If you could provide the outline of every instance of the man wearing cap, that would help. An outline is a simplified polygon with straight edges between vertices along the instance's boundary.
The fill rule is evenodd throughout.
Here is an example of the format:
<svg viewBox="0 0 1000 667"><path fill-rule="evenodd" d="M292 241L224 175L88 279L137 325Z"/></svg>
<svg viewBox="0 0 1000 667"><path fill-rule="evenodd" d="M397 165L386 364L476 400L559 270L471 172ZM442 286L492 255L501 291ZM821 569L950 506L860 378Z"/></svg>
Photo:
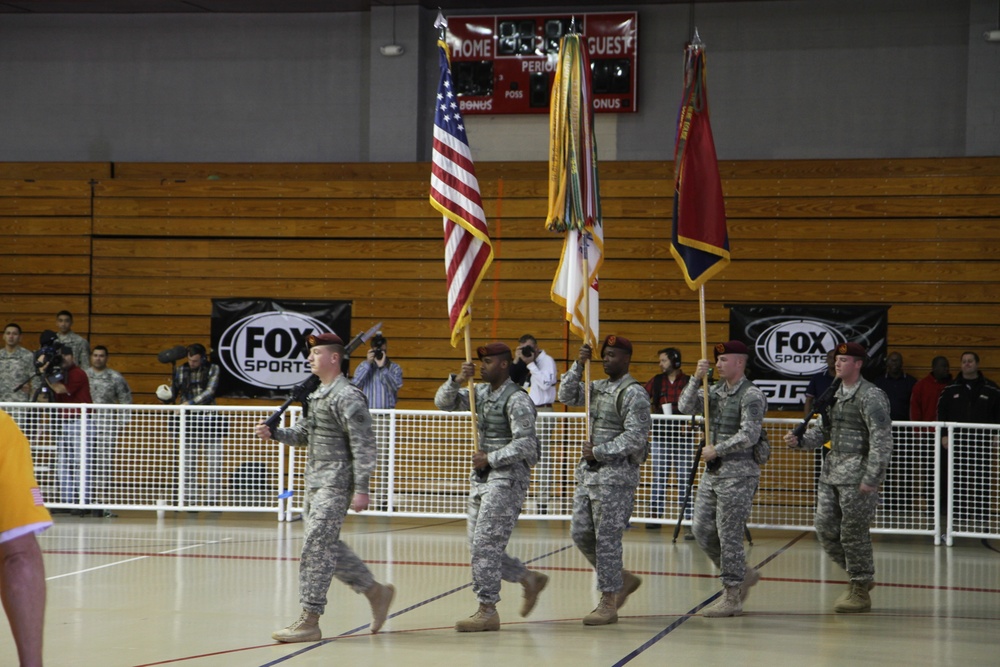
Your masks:
<svg viewBox="0 0 1000 667"><path fill-rule="evenodd" d="M186 414L186 441L189 455L186 459L186 468L183 473L191 489L199 489L201 493L191 493L187 499L190 504L220 505L221 499L223 422L221 413L211 411L191 411ZM174 403L179 397L181 404L196 406L215 405L220 373L219 366L208 362L206 348L200 342L187 346L187 363L181 365L175 369L169 398L165 402ZM197 467L194 463L199 455L205 459L207 483L202 486L196 485Z"/></svg>
<svg viewBox="0 0 1000 667"><path fill-rule="evenodd" d="M767 401L760 389L745 376L749 350L742 341L733 340L714 346L716 364L721 380L709 389L709 440L702 449L702 457L707 463L698 488L694 508L693 532L699 545L719 569L724 590L723 595L703 611L704 617L728 617L741 615L743 603L760 577L758 570L746 563L743 536L760 476L760 467L769 452L763 421L767 410ZM703 382L711 366L707 359L700 359L695 373L679 399L679 410L686 414L696 414L704 410Z"/></svg>
<svg viewBox="0 0 1000 667"><path fill-rule="evenodd" d="M371 633L377 633L384 623L395 592L394 586L377 583L366 565L339 536L349 507L358 512L368 509L370 501L370 478L376 467L377 449L371 418L364 395L341 373L341 362L345 354L343 342L335 333L308 336L310 368L320 381L320 386L308 396L308 416L298 420L292 428L277 428L273 433L263 421L254 428L257 436L264 440L273 439L294 446L307 445L305 528L300 564L300 600L303 610L298 620L286 628L273 633L271 637L280 642L317 641L323 637L317 622L326 609L328 589L334 577L368 598L372 611Z"/></svg>
<svg viewBox="0 0 1000 667"><path fill-rule="evenodd" d="M633 349L629 339L609 334L601 346L601 356L607 379L591 382L589 439L583 443L581 462L577 465L571 532L575 544L595 568L601 598L597 607L582 620L584 625L604 625L618 622L618 611L641 583L641 579L623 568L622 537L632 511L635 492L640 480L640 466L646 459L651 418L649 397L642 385L628 374ZM574 364L562 377L557 400L568 405L584 405L587 389L582 380L585 367L592 355L591 347L584 343Z"/></svg>
<svg viewBox="0 0 1000 667"><path fill-rule="evenodd" d="M850 587L835 603L834 610L839 613L868 612L871 608L870 590L874 587L874 564L869 527L878 502L878 490L885 477L893 446L889 402L886 393L860 375L867 352L858 342L840 343L836 350L836 372L841 384L835 394L836 402L829 409L829 418L810 428L800 441L791 431L785 435L785 442L792 448L817 449L830 440L832 449L824 461L817 492L817 505L814 523L818 539L828 555L850 575Z"/></svg>
<svg viewBox="0 0 1000 667"><path fill-rule="evenodd" d="M500 599L501 580L522 583L524 597L520 616L527 616L535 605L539 594L547 584L548 576L528 569L521 561L508 555L506 548L529 487L532 467L537 463L541 455L535 429L536 410L527 393L509 379L513 353L505 343L494 342L477 349L483 383L475 386L475 405L478 434L478 450L473 453L467 513L467 532L470 544L473 586L480 605L475 615L455 623L458 632L496 631L501 626L496 604ZM462 387L475 375L475 364L466 361L458 374L452 374L437 391L434 401L437 408L448 411L462 411L470 409L469 390Z"/></svg>

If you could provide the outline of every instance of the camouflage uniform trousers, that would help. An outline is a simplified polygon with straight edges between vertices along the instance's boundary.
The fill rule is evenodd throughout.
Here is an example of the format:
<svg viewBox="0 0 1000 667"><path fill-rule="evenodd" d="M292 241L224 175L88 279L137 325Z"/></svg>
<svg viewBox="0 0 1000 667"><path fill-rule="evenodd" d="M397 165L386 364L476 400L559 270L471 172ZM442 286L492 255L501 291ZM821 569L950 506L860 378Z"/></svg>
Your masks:
<svg viewBox="0 0 1000 667"><path fill-rule="evenodd" d="M870 527L878 501L878 493L865 494L861 492L857 484L841 485L832 485L820 482L817 491L817 507L814 522L818 540L830 558L848 573L852 582L865 583L874 580L874 566Z"/></svg>
<svg viewBox="0 0 1000 667"><path fill-rule="evenodd" d="M700 547L721 571L721 580L724 586L738 585L743 582L746 570L745 553L743 543L746 522L751 514L752 500L759 482L757 476L721 477L707 474L702 475L696 496L692 531Z"/></svg>
<svg viewBox="0 0 1000 667"><path fill-rule="evenodd" d="M300 601L303 609L320 615L324 613L327 602L327 593L334 577L361 593L370 588L375 582L373 575L364 563L340 537L340 532L353 496L353 490L342 490L329 487L310 488L307 496L304 541L300 561Z"/></svg>
<svg viewBox="0 0 1000 667"><path fill-rule="evenodd" d="M578 484L574 496L571 529L572 540L597 571L597 588L602 592L615 592L623 587L622 573L623 563L622 537L633 509L635 488L631 486L613 485L594 485Z"/></svg>
<svg viewBox="0 0 1000 667"><path fill-rule="evenodd" d="M500 599L501 580L520 582L529 571L522 562L506 554L506 548L520 512L527 492L527 486L513 479L491 479L484 483L472 481L467 506L467 533L470 544L473 588L479 602L486 604L496 604Z"/></svg>

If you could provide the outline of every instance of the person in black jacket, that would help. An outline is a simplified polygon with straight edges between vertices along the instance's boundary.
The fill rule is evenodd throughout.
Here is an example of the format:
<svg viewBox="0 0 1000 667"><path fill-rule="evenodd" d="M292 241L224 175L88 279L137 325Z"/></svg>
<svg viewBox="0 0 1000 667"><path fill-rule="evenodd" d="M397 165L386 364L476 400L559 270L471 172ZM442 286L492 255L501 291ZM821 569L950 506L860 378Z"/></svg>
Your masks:
<svg viewBox="0 0 1000 667"><path fill-rule="evenodd" d="M998 433L977 428L955 427L952 432L953 437L950 443L947 430L942 438L943 449L954 446L954 510L959 530L973 530L985 527L989 517L993 454L991 445ZM961 371L953 382L944 389L938 403L938 421L977 424L1000 424L1000 388L979 371L979 355L968 350L961 356ZM947 491L947 458L942 458L942 490ZM942 501L946 502L947 493L942 492Z"/></svg>

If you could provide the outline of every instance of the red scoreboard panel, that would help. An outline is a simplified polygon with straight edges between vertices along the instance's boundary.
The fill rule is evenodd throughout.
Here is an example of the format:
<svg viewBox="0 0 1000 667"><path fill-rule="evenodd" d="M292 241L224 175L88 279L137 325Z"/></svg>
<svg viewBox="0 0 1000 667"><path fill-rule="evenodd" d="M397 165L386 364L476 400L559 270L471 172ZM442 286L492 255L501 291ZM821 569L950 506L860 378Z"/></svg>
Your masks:
<svg viewBox="0 0 1000 667"><path fill-rule="evenodd" d="M503 17L477 16L448 18L453 79L463 114L511 114L548 113L553 79L557 65L560 40L574 18L590 60L594 108L596 112L622 113L636 111L637 57L637 12L623 12L557 16L536 15Z"/></svg>

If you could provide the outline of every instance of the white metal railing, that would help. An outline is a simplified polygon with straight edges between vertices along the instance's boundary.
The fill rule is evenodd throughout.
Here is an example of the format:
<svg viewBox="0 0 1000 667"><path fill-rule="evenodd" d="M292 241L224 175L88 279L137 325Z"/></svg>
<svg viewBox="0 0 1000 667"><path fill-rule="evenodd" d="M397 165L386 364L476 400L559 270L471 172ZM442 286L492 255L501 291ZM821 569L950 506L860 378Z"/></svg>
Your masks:
<svg viewBox="0 0 1000 667"><path fill-rule="evenodd" d="M53 508L94 509L272 512L282 521L302 511L305 450L257 439L252 428L274 408L238 406L62 405L17 403L0 405L14 416L31 441L36 473L48 506ZM951 544L953 537L1000 537L1000 521L996 507L996 462L1000 457L1000 426L911 422L894 423L894 452L873 527L874 532L928 535ZM372 417L379 446L377 472L373 475L371 513L397 516L464 517L471 455L470 414L415 410L375 410ZM821 454L786 449L782 437L799 419L768 419L765 423L772 446L772 458L763 470L749 525L754 528L811 530ZM650 453L636 497L632 522L675 525L695 448L696 434L689 417L653 415ZM521 518L538 520L567 519L571 514L574 474L584 433L583 413L539 413L536 426L543 445L543 458L535 470ZM293 406L284 417L286 425L301 417L301 410ZM940 444L943 435L952 443L942 458Z"/></svg>

